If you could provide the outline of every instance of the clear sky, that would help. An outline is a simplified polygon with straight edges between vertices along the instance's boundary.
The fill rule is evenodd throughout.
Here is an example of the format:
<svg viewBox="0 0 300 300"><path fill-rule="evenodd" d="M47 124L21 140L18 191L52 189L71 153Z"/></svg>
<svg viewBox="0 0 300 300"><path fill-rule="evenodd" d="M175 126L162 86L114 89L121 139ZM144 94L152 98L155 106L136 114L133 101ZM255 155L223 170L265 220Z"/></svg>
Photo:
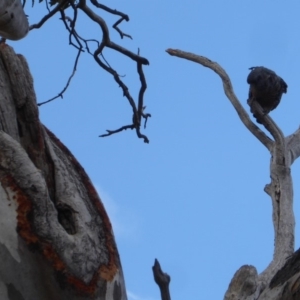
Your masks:
<svg viewBox="0 0 300 300"><path fill-rule="evenodd" d="M214 72L194 63L170 56L164 50L168 48L176 48L206 56L222 65L230 76L237 96L248 111L247 101L248 87L246 80L250 67L261 65L272 69L288 83L288 90L277 110L270 114L287 136L295 131L300 123L299 83L300 49L300 1L256 0L233 1L212 0L160 1L156 0L128 1L113 0L100 2L130 15L130 22L121 24L121 28L132 36L134 40L122 39L111 29L111 40L135 52L140 48L141 54L149 59L151 65L144 68L148 86L145 96L146 111L152 114L145 132L151 141L146 145L131 130L106 138L97 137L108 129L115 129L130 122L132 111L112 77L97 66L92 57L87 54L82 55L76 75L64 97L40 108L41 120L73 153L84 167L97 188L111 218L124 271L129 300L159 300L160 296L158 288L154 282L151 268L156 257L160 260L163 270L171 275L170 287L172 300L194 299L222 299L234 272L244 264L252 264L261 272L272 259L274 238L271 215L271 200L262 190L270 182L269 168L270 155L263 145L244 127L224 93L220 79ZM27 58L34 80L38 101L44 101L56 95L63 88L72 69L76 51L68 45L68 35L57 14L40 29L32 31L24 40L8 43ZM107 49L104 54L109 63L120 73L136 100L139 86L135 62ZM80 15L77 31L87 38L101 38L101 29ZM293 166L296 223L299 218L300 201L299 196L300 165L297 161ZM31 24L37 22L45 12L45 4L37 2L32 10L28 0L26 10ZM110 27L117 19L100 10ZM299 223L296 227L296 248L299 248Z"/></svg>

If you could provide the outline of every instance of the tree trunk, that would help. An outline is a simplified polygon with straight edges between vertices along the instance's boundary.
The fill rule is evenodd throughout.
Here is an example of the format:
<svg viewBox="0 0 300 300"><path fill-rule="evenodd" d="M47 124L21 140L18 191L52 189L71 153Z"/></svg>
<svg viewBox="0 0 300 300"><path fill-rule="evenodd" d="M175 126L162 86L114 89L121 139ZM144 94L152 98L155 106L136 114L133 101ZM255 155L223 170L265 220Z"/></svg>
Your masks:
<svg viewBox="0 0 300 300"><path fill-rule="evenodd" d="M271 155L270 175L271 179L271 183L265 186L265 192L271 197L273 212L272 216L275 236L275 240L273 260L263 272L259 274L254 266L244 265L235 273L223 300L296 300L300 299L300 259L299 250L293 254L294 250L294 231L295 223L293 209L293 186L290 168L293 163L300 155L300 128L290 136L285 137L280 129L268 115L264 114L259 104L249 99L248 102L252 112L259 118L260 122L275 140L270 139L265 133L250 120L249 116L234 93L230 78L222 67L217 63L205 57L191 53L175 49L167 49L166 51L171 55L186 59L200 64L212 70L218 74L222 81L225 94L232 104L243 123L249 130L269 151Z"/></svg>
<svg viewBox="0 0 300 300"><path fill-rule="evenodd" d="M127 300L121 265L110 222L102 203L84 170L66 147L44 126L40 123L32 79L25 58L16 54L7 44L0 44L0 184L0 259L1 263L0 274L0 298L4 300L48 300L82 299Z"/></svg>
<svg viewBox="0 0 300 300"><path fill-rule="evenodd" d="M25 14L20 0L0 0L0 35L1 37L13 40L18 40L26 36L29 30L29 26L27 18Z"/></svg>

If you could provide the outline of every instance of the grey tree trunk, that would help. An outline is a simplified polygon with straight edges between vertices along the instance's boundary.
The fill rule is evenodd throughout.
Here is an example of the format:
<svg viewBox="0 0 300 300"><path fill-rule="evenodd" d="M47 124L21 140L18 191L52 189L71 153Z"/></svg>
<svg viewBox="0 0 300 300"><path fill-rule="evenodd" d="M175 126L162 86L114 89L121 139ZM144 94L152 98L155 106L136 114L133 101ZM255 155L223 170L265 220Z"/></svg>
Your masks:
<svg viewBox="0 0 300 300"><path fill-rule="evenodd" d="M273 139L271 139L258 127L254 124L236 96L229 77L223 68L217 63L212 61L205 57L174 49L168 49L167 52L171 55L186 59L200 64L212 70L218 74L222 81L225 93L237 112L242 122L249 130L267 149L270 153L271 157L270 171L271 183L266 185L265 192L271 197L273 212L273 224L275 236L275 241L273 258L270 264L261 274L257 274L256 267L246 265L241 267L235 274L224 297L225 300L300 300L300 257L299 250L294 254L294 231L295 223L293 209L293 188L290 168L292 164L300 155L300 129L290 136L285 137L274 121L268 116L264 116L260 107L253 103L249 103L256 114L262 122L267 131L272 135Z"/></svg>
<svg viewBox="0 0 300 300"><path fill-rule="evenodd" d="M78 300L82 299L127 300L122 269L110 222L102 203L84 170L66 147L44 126L40 123L32 79L25 59L20 55L16 55L10 47L2 43L0 47L0 212L0 300Z"/></svg>
<svg viewBox="0 0 300 300"><path fill-rule="evenodd" d="M18 40L26 36L29 30L29 26L27 18L23 10L22 5L20 0L0 0L0 35L1 37L13 40Z"/></svg>

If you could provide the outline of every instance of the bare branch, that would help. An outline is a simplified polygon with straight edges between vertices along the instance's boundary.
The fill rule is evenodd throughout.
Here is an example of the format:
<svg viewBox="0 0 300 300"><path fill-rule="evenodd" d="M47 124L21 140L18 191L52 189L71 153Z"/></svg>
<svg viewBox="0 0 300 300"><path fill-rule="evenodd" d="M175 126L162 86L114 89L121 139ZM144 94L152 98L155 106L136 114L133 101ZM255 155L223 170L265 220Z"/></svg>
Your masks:
<svg viewBox="0 0 300 300"><path fill-rule="evenodd" d="M73 4L71 4L74 10L74 16L73 20L65 16L64 10L60 10L61 15L61 19L65 25L66 28L69 32L69 43L73 46L78 50L74 63L73 69L71 74L69 77L67 82L65 86L60 93L56 96L46 101L38 103L38 107L44 104L46 104L58 98L63 98L63 95L68 88L70 84L72 79L74 76L76 72L79 59L80 56L83 51L83 47L78 37L75 27L77 16L77 10ZM72 41L72 37L74 37L76 41L79 46L75 45ZM67 23L68 20L70 23L70 27Z"/></svg>
<svg viewBox="0 0 300 300"><path fill-rule="evenodd" d="M36 24L30 25L29 30L36 29L37 29L43 26L43 24L47 21L59 11L61 10L64 5L64 1L62 1L51 11L46 15Z"/></svg>
<svg viewBox="0 0 300 300"><path fill-rule="evenodd" d="M148 60L132 52L110 41L109 32L106 23L100 16L95 14L83 1L79 3L80 7L87 15L89 17L101 27L103 36L102 41L99 46L94 53L94 57L95 61L99 64L99 66L112 75L114 79L122 90L124 95L127 99L131 106L133 111L133 124L124 126L116 130L107 130L107 134L100 135L100 137L105 137L124 130L131 128L135 128L138 137L143 139L145 143L149 143L149 139L145 135L141 134L140 130L141 120L142 117L146 119L152 115L148 114L144 114L142 107L143 107L143 96L146 89L146 83L144 75L142 69L142 64L149 64ZM138 63L138 72L140 76L141 86L139 96L139 100L141 108L137 109L135 102L130 93L128 88L121 79L119 75L113 68L108 65L103 63L99 56L103 51L104 47L107 47L117 51L129 57Z"/></svg>
<svg viewBox="0 0 300 300"><path fill-rule="evenodd" d="M289 154L290 166L300 155L300 127L299 129L295 131L292 135L286 137L287 153Z"/></svg>
<svg viewBox="0 0 300 300"><path fill-rule="evenodd" d="M121 17L113 26L114 29L119 33L121 38L123 39L123 37L127 37L131 39L133 38L129 35L122 32L118 27L119 24L124 20L128 22L129 20L129 16L119 11L115 10L112 9L104 5L99 3L95 0L91 0L91 3L98 8L102 9L112 14L121 16Z"/></svg>
<svg viewBox="0 0 300 300"><path fill-rule="evenodd" d="M134 129L134 125L130 124L132 125L127 125L123 126L118 129L114 130L105 130L108 132L105 134L99 135L99 137L106 137L116 133L120 132L124 130L131 129L131 130Z"/></svg>
<svg viewBox="0 0 300 300"><path fill-rule="evenodd" d="M53 97L48 100L41 102L36 105L41 106L50 102L58 98L63 98L63 95L68 88L70 84L72 79L74 76L75 75L78 63L81 52L81 50L78 50L76 58L74 63L73 70L70 76L69 77L67 82L65 86L62 90L57 96Z"/></svg>
<svg viewBox="0 0 300 300"><path fill-rule="evenodd" d="M144 94L147 86L144 74L143 75L142 65L148 65L149 61L145 58L128 50L115 43L110 40L110 33L107 25L104 19L93 11L86 3L86 0L78 0L77 5L71 0L62 0L55 8L42 18L40 22L30 26L30 29L39 28L57 12L60 11L62 20L69 34L69 44L78 50L76 58L74 63L73 70L64 88L54 97L38 104L40 106L50 102L58 98L63 98L63 95L69 86L71 81L75 74L81 52L84 52L84 47L89 54L93 56L98 65L111 75L122 90L124 95L127 99L132 109L133 113L132 124L123 126L116 130L107 130L106 134L101 135L102 137L111 135L118 132L128 129L135 129L138 137L143 139L145 143L149 143L149 139L140 132L141 124L141 118L145 119L144 128L146 127L147 119L152 116L144 111L146 107L143 102ZM137 103L136 104L127 87L116 70L113 69L103 56L103 51L105 48L109 48L120 53L130 58L136 62L138 66L138 73L140 78L141 86ZM88 18L99 25L102 31L101 40L90 39L86 39L79 35L75 28L78 12L79 9L86 14ZM109 13L120 16L120 18L112 27L117 30L122 38L125 36L131 38L131 36L122 32L117 26L123 21L129 21L128 15L116 10L110 8L97 2L97 0L91 0L91 3L96 7L108 12ZM71 18L65 15L64 9L70 6L73 10L73 17ZM97 45L97 49L92 53L89 47L89 42L95 42ZM53 1L49 3L54 5L58 1Z"/></svg>
<svg viewBox="0 0 300 300"><path fill-rule="evenodd" d="M118 26L124 19L125 18L120 18L113 26L114 29L119 33L121 38L124 39L122 38L127 37L131 39L133 38L129 35L120 30Z"/></svg>
<svg viewBox="0 0 300 300"><path fill-rule="evenodd" d="M102 9L112 14L120 16L121 18L127 21L129 21L129 16L121 12L116 10L117 9L112 9L104 5L99 3L95 0L91 0L91 3L97 7Z"/></svg>
<svg viewBox="0 0 300 300"><path fill-rule="evenodd" d="M171 300L169 289L169 284L171 280L171 278L168 274L163 272L161 268L160 264L156 258L154 264L154 265L152 268L155 282L156 282L159 287L161 294L161 299L164 300Z"/></svg>
<svg viewBox="0 0 300 300"><path fill-rule="evenodd" d="M168 49L167 52L172 55L187 59L198 63L215 71L220 77L223 83L224 90L226 95L233 105L243 123L267 148L271 153L272 157L271 162L271 183L264 190L271 196L273 209L272 216L275 235L275 242L273 259L266 269L258 276L253 276L247 271L245 274L253 284L249 291L249 295L245 295L246 287L244 286L245 280L242 280L242 285L230 286L239 294L240 287L243 296L233 297L243 300L257 299L257 297L265 288L277 271L284 265L286 258L292 254L294 250L294 228L295 224L293 210L293 192L291 175L289 163L291 159L287 159L286 142L282 132L275 123L269 116L264 115L260 106L256 102L250 103L252 110L265 127L271 134L274 138L275 142L272 140L253 123L235 95L229 77L221 66L204 57L189 53L180 50ZM233 294L230 292L230 300Z"/></svg>
<svg viewBox="0 0 300 300"><path fill-rule="evenodd" d="M217 73L220 77L223 83L224 92L234 107L238 114L241 120L251 133L270 151L273 145L273 141L261 130L251 120L249 116L234 93L232 85L229 77L223 68L217 63L212 61L205 57L201 56L175 49L167 49L166 52L171 55L186 59L200 64L212 70Z"/></svg>

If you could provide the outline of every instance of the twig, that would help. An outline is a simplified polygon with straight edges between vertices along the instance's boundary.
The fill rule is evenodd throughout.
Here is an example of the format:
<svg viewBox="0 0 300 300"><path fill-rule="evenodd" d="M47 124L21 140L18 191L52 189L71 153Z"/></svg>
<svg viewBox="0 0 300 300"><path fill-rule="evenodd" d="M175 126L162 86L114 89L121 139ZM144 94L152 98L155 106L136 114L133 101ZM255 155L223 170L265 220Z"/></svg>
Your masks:
<svg viewBox="0 0 300 300"><path fill-rule="evenodd" d="M110 41L109 32L108 28L105 21L101 17L97 15L83 2L80 2L80 7L91 19L99 25L102 31L102 40L99 46L94 53L94 58L98 65L113 76L114 79L121 88L123 92L123 94L127 99L131 106L133 111L133 124L131 125L124 126L116 130L108 130L106 134L100 136L103 137L122 131L129 128L135 128L138 137L143 139L145 143L149 143L149 139L145 135L141 134L140 129L141 117L148 118L151 114L143 114L142 109L137 109L135 102L130 93L128 88L121 79L117 72L112 68L108 65L105 65L101 60L99 56L103 51L104 48L107 47L111 48L129 57L138 63L138 72L140 76L141 84L141 88L139 96L141 104L139 106L143 107L143 95L146 89L146 83L142 69L142 64L149 64L148 60L132 52Z"/></svg>
<svg viewBox="0 0 300 300"><path fill-rule="evenodd" d="M82 51L78 50L77 54L73 68L73 70L65 86L60 93L56 96L50 99L43 102L38 103L38 104L36 105L41 106L48 103L53 101L58 98L63 98L63 95L64 93L68 88L70 84L72 79L74 76L75 75L78 63L81 52Z"/></svg>
<svg viewBox="0 0 300 300"><path fill-rule="evenodd" d="M129 21L129 16L115 9L112 9L104 5L99 3L95 0L91 0L91 3L95 6L104 10L112 14L121 16L124 20Z"/></svg>
<svg viewBox="0 0 300 300"><path fill-rule="evenodd" d="M137 72L138 72L141 84L141 87L139 92L138 101L138 112L137 110L138 115L139 125L141 124L141 117L143 117L145 119L144 128L146 128L148 117L151 117L151 114L147 113L146 115L144 112L146 106L144 106L144 94L146 90L147 86L147 85L144 73L143 72L142 64L139 61L137 64ZM138 53L139 55L139 50Z"/></svg>
<svg viewBox="0 0 300 300"><path fill-rule="evenodd" d="M106 134L101 135L102 137L111 135L118 132L128 129L135 129L138 137L143 139L145 143L149 143L149 139L140 132L141 122L141 118L145 119L144 128L146 128L147 120L152 116L148 113L144 113L145 107L143 101L145 91L147 87L145 77L143 73L142 65L148 65L149 61L145 58L128 50L115 43L110 40L110 33L104 19L97 14L87 5L86 0L78 0L76 5L72 0L62 0L59 4L36 24L30 25L30 30L39 28L57 12L60 11L61 15L61 19L69 33L69 44L78 50L74 65L73 70L65 86L58 95L48 100L37 104L40 106L50 102L58 98L63 98L63 95L69 86L71 81L75 74L81 52L84 52L84 47L90 55L92 55L99 66L107 72L111 74L118 85L122 90L132 109L133 113L133 124L123 126L116 130L107 130ZM137 105L130 93L128 88L122 80L120 75L112 68L103 55L104 48L109 48L122 54L130 58L136 62L141 85ZM79 35L75 28L78 14L78 9L85 13L89 19L96 23L100 26L102 33L101 41L93 39L86 39ZM110 8L97 2L97 0L91 0L91 3L96 7L108 12L109 13L120 16L120 18L112 27L119 32L122 39L125 36L131 38L131 36L122 32L117 26L123 21L129 21L128 15L116 10ZM65 15L64 10L66 7L66 3L73 8L73 19ZM93 54L89 48L89 42L97 42L97 47Z"/></svg>
<svg viewBox="0 0 300 300"><path fill-rule="evenodd" d="M116 133L120 132L124 130L131 129L131 130L134 129L134 125L130 124L132 125L127 125L123 126L118 129L114 130L105 130L108 132L105 134L99 135L99 137L106 137Z"/></svg>
<svg viewBox="0 0 300 300"><path fill-rule="evenodd" d="M121 18L115 23L114 23L113 27L120 35L121 39L123 39L123 37L127 37L131 39L133 38L129 35L120 30L118 26L125 18L123 17Z"/></svg>
<svg viewBox="0 0 300 300"><path fill-rule="evenodd" d="M61 2L51 11L41 19L38 23L34 24L29 27L29 30L41 28L40 27L53 16L63 7L64 3L64 1Z"/></svg>
<svg viewBox="0 0 300 300"><path fill-rule="evenodd" d="M122 32L118 27L119 24L124 20L128 22L129 20L129 16L119 11L115 10L112 9L104 5L99 3L95 0L91 0L91 3L98 8L102 9L112 14L121 16L121 17L112 27L119 33L121 38L123 39L124 36L129 38L131 39L133 38L129 35Z"/></svg>

